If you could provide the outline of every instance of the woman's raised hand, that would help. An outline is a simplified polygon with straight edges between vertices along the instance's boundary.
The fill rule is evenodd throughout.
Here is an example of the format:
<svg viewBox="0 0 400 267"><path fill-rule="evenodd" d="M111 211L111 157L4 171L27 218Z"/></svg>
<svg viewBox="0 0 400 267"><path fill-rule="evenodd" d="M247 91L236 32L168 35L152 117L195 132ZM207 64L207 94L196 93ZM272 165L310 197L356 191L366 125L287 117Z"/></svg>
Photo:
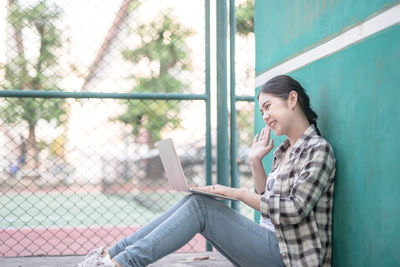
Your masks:
<svg viewBox="0 0 400 267"><path fill-rule="evenodd" d="M271 151L274 146L274 144L273 139L270 140L271 127L267 126L262 129L260 134L256 134L249 154L249 160L252 161L260 161Z"/></svg>

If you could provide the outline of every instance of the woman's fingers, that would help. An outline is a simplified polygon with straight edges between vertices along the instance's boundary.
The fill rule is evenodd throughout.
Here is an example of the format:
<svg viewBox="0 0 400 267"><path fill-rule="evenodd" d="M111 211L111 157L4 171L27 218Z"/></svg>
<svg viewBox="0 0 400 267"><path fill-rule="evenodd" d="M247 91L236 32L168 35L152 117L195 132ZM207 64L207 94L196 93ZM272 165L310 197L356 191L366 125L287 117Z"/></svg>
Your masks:
<svg viewBox="0 0 400 267"><path fill-rule="evenodd" d="M213 189L213 186L201 186L197 187L194 187L194 189L198 189L197 190L210 192L213 191L214 187Z"/></svg>
<svg viewBox="0 0 400 267"><path fill-rule="evenodd" d="M261 141L265 138L264 137L265 132L263 127L262 129L260 135L259 141Z"/></svg>
<svg viewBox="0 0 400 267"><path fill-rule="evenodd" d="M261 133L256 135L254 138L253 143L260 142L264 142L266 146L267 145L270 139L270 135L271 129L269 126L264 126L266 127L262 128Z"/></svg>
<svg viewBox="0 0 400 267"><path fill-rule="evenodd" d="M270 151L274 146L274 141L275 140L271 139L267 147Z"/></svg>
<svg viewBox="0 0 400 267"><path fill-rule="evenodd" d="M263 128L262 133L263 131L263 136L262 141L266 144L267 144L269 140L269 136L270 128L267 126Z"/></svg>
<svg viewBox="0 0 400 267"><path fill-rule="evenodd" d="M224 192L226 189L227 188L218 184L214 184L216 185L202 186L198 187L194 187L194 189L207 192L216 193L224 194Z"/></svg>
<svg viewBox="0 0 400 267"><path fill-rule="evenodd" d="M256 143L258 139L259 134L256 134L254 138L253 143Z"/></svg>
<svg viewBox="0 0 400 267"><path fill-rule="evenodd" d="M268 128L266 130L266 139L265 137L266 141L266 143L267 145L270 139L271 128L268 126Z"/></svg>

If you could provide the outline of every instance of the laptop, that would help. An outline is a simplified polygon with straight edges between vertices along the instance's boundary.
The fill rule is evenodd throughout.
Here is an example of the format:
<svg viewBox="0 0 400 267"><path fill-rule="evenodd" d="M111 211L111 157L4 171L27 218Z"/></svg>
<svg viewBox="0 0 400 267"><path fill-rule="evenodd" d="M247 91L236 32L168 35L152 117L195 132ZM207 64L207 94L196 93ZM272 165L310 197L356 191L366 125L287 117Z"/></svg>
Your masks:
<svg viewBox="0 0 400 267"><path fill-rule="evenodd" d="M206 195L214 197L218 199L231 200L236 200L238 199L228 197L220 194L211 193L198 190L190 188L187 183L180 161L175 149L172 139L168 138L155 143L157 144L154 145L158 148L160 157L168 180L171 187L177 191L194 193Z"/></svg>

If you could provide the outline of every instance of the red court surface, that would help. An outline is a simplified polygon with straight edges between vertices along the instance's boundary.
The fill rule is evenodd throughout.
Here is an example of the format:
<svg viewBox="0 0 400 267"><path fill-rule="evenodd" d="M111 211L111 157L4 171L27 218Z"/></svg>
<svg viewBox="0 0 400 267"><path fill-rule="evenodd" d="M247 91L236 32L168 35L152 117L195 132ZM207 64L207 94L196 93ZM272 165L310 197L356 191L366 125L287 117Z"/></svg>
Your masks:
<svg viewBox="0 0 400 267"><path fill-rule="evenodd" d="M66 228L33 229L15 230L0 230L0 257L28 256L47 255L82 255L86 254L91 250L102 245L108 247L124 237L129 236L140 227L111 227L98 227ZM186 245L177 251L180 252L201 252L205 251L206 244L205 240L199 233Z"/></svg>

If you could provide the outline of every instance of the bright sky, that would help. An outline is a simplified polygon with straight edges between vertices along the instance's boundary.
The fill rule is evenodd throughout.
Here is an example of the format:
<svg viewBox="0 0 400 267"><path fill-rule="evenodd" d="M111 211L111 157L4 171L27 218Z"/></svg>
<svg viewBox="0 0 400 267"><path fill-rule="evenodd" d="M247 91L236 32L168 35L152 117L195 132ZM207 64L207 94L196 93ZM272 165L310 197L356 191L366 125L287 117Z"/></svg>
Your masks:
<svg viewBox="0 0 400 267"><path fill-rule="evenodd" d="M62 69L69 69L69 65L73 64L81 67L80 71L85 72L93 61L115 17L116 13L120 7L122 0L89 0L81 1L59 0L48 0L47 3L54 3L62 9L63 13L62 19L63 37L69 39L68 43L64 44L65 50L62 54L63 58L59 58L59 62L65 65ZM194 56L195 66L204 66L204 0L191 1L183 0L170 0L166 1L154 0L144 1L136 15L135 10L131 16L131 21L151 19L161 10L171 7L173 11L173 15L180 20L182 24L194 30L195 34L188 41L188 46L192 49ZM6 5L7 1L0 1L0 63L5 63L6 41L10 36L6 31ZM237 62L246 62L251 64L254 61L253 56L249 56L248 52L252 52L255 48L247 47L248 53L237 53L244 50L241 46L249 46L242 40L237 40L237 52L236 58ZM249 64L239 64L238 68L236 72L238 85L243 82L243 72L249 71L245 69L241 70L239 66L244 66ZM211 32L212 48L215 47L215 29L211 26ZM40 0L19 0L22 6L28 2L31 6ZM214 14L215 4L211 3L211 14ZM66 83L73 83L73 87L79 87L79 83L70 81ZM28 52L27 55L35 56L36 51ZM115 73L115 77L123 77L122 73ZM211 52L211 59L214 60L215 50ZM211 15L212 25L216 22L213 15ZM123 44L129 44L129 40L123 40ZM37 39L32 33L30 39ZM212 68L215 68L215 62L212 62ZM252 88L247 91L252 93ZM24 32L25 36L30 33Z"/></svg>
<svg viewBox="0 0 400 267"><path fill-rule="evenodd" d="M3 63L5 59L5 33L6 29L5 24L6 6L6 1L0 1L0 62Z"/></svg>
<svg viewBox="0 0 400 267"><path fill-rule="evenodd" d="M62 22L64 30L63 34L70 38L70 43L67 44L68 50L68 56L73 59L77 59L83 63L90 64L102 43L107 32L110 27L123 0L90 0L80 1L58 0L48 0L49 3L54 3L63 10ZM167 5L160 5L160 3L166 3L172 8L175 15L185 25L193 29L202 31L204 23L204 12L203 1L195 1L173 0L166 1L152 0L146 0L140 8L140 14L132 13L132 20L147 18L151 18L161 10L165 9ZM6 33L6 1L0 1L0 61L4 62L6 50ZM38 1L34 0L18 0L22 5L28 3L32 5ZM200 44L194 41L191 45L195 48ZM203 42L200 46L203 47Z"/></svg>

